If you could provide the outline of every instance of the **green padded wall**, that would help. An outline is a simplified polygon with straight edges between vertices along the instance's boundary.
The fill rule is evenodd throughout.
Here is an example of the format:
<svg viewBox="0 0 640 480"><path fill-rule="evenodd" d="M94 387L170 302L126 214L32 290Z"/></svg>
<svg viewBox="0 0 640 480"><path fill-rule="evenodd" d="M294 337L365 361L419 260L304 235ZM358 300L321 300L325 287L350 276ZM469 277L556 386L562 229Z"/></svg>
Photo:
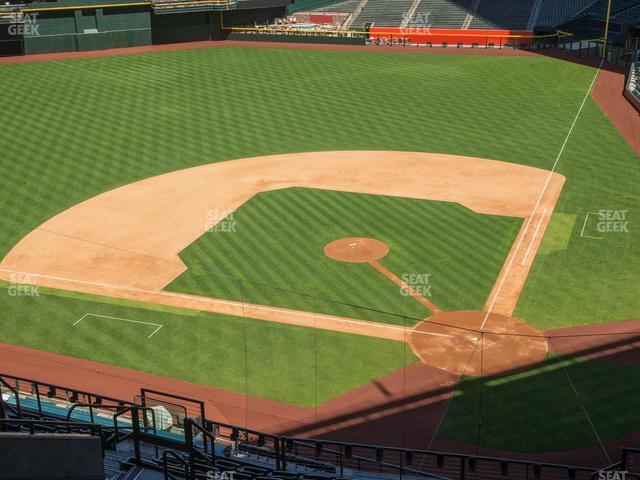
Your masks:
<svg viewBox="0 0 640 480"><path fill-rule="evenodd" d="M151 44L151 15L149 6L136 6L93 8L61 10L42 10L37 12L37 20L38 30L37 35L24 35L24 48L26 54L72 51L94 50L145 45ZM57 2L55 6L64 6L61 2Z"/></svg>
<svg viewBox="0 0 640 480"><path fill-rule="evenodd" d="M190 12L186 13L166 14L152 14L152 22L153 44L159 44L174 43L206 40L210 39L211 24L210 17L212 12Z"/></svg>
<svg viewBox="0 0 640 480"><path fill-rule="evenodd" d="M22 37L17 34L16 26L10 28L10 24L0 24L0 56L9 55L18 55L22 53Z"/></svg>

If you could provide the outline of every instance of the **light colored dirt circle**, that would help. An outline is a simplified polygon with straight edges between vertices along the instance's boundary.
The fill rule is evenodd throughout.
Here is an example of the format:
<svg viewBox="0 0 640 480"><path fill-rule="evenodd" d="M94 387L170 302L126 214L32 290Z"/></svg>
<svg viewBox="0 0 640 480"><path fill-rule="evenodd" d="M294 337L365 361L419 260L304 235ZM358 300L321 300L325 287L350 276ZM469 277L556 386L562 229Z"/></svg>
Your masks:
<svg viewBox="0 0 640 480"><path fill-rule="evenodd" d="M389 250L388 246L384 242L371 238L353 237L349 237L332 241L324 247L324 254L335 260L350 263L363 263L377 260L385 256Z"/></svg>
<svg viewBox="0 0 640 480"><path fill-rule="evenodd" d="M427 319L416 326L411 335L410 343L415 354L429 365L438 367L453 373L475 376L487 376L522 370L533 366L544 360L548 352L548 342L541 332L521 321L504 315L490 314L485 321L486 311L456 311L440 313Z"/></svg>

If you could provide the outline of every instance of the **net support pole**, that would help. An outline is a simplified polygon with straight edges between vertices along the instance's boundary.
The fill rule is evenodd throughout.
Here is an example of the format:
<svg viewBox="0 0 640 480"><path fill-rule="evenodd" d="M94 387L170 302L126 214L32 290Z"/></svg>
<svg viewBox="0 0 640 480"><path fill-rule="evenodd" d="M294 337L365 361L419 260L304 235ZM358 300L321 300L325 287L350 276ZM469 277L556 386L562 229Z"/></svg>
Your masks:
<svg viewBox="0 0 640 480"><path fill-rule="evenodd" d="M605 28L604 40L604 44L602 48L602 58L605 58L606 56L608 44L609 31L610 21L611 10L612 0L608 0L607 13Z"/></svg>

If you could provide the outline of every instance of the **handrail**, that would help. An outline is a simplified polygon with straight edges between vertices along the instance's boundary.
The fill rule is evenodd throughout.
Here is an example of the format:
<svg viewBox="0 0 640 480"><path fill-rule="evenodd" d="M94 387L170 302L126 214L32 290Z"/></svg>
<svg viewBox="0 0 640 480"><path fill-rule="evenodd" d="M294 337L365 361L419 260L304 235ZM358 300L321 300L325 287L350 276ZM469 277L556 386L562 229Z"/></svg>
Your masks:
<svg viewBox="0 0 640 480"><path fill-rule="evenodd" d="M35 430L37 426L62 427L69 433L80 433L78 432L72 432L71 428L76 428L79 430L89 430L91 435L100 436L101 438L102 428L100 424L81 422L73 422L49 420L19 419L5 419L0 421L0 426L29 426L29 434L35 434Z"/></svg>
<svg viewBox="0 0 640 480"><path fill-rule="evenodd" d="M214 467L216 463L215 445L216 441L215 434L208 431L202 426L197 424L196 422L189 417L186 417L184 421L185 441L191 458L193 461L193 453L197 454L202 458L211 462ZM210 458L204 453L200 452L194 448L193 435L193 431L194 429L202 433L205 452L207 452L207 438L211 443L211 451Z"/></svg>
<svg viewBox="0 0 640 480"><path fill-rule="evenodd" d="M185 449L189 454L189 469L196 464L196 457L204 459L206 463L215 466L216 458L215 444L222 440L218 438L219 427L231 430L230 440L237 441L246 434L246 445L251 445L250 435L257 436L257 447L263 447L265 438L269 440L269 445L264 447L274 453L278 466L283 466L286 471L287 455L295 446L316 451L316 460L320 451L328 454L327 465L331 456L336 456L333 466L342 468L352 459L359 463L377 464L384 468L399 469L401 477L404 472L425 475L422 471L416 470L409 458L420 456L460 460L462 475L466 466L470 469L479 462L502 463L508 465L521 465L538 470L542 468L549 469L560 469L592 475L619 465L623 470L629 454L640 454L640 448L623 447L621 462L599 469L592 467L565 465L554 463L541 463L533 461L485 456L478 456L427 450L408 449L317 439L303 439L294 437L270 435L265 433L203 418L201 426L189 416L184 419L185 433ZM68 421L76 408L89 408L92 422L73 422L38 420L0 420L0 426L28 426L32 432L39 426L71 429L75 428L103 432L104 428L99 424L93 423L93 408L115 410L113 417L116 436L121 428L130 428L117 425L119 417L131 411L131 426L137 463L140 463L140 441L148 442L157 446L165 444L160 437L156 440L142 433L149 430L146 413L153 408L113 399L119 405L108 405L92 403L74 403L66 413ZM299 455L296 448L295 454L288 457L292 464L314 458L312 453ZM54 386L64 391L87 395L91 398L112 399L66 387ZM39 396L38 387L53 385L20 378L19 380L31 384L35 396ZM5 386L19 397L19 385L15 388L6 382L0 373L0 386ZM194 437L198 432L202 434L204 446L194 444ZM155 435L157 431L155 415L152 414L152 427ZM211 445L211 454L204 453L202 447ZM139 416L141 410L145 415L141 420ZM392 457L399 454L399 462ZM17 377L6 375L6 377L18 380Z"/></svg>
<svg viewBox="0 0 640 480"><path fill-rule="evenodd" d="M303 439L291 437L282 437L283 440L303 445L309 448L313 448L316 444L346 446L350 446L353 448L368 448L374 451L379 450L386 452L405 453L409 452L415 455L441 456L449 458L456 458L461 460L472 459L478 461L505 462L516 465L535 465L544 468L567 469L591 473L597 471L594 467L535 462L524 460L500 458L500 457L469 455L447 452L411 449L404 449L396 447L382 447L373 445L357 444L347 442L320 440L322 439ZM305 442L311 443L311 445L305 445ZM640 449L636 450L640 453Z"/></svg>
<svg viewBox="0 0 640 480"><path fill-rule="evenodd" d="M7 388L13 393L16 400L16 408L19 416L21 416L21 408L19 395L19 391L13 387L5 381L2 375L0 375L0 392L0 394L2 389L1 385L3 385Z"/></svg>
<svg viewBox="0 0 640 480"><path fill-rule="evenodd" d="M76 408L89 408L90 417L92 423L94 419L93 408L97 408L106 410L115 409L122 409L124 410L131 407L124 407L120 405L107 405L95 403L74 403L68 411L66 417L67 421L71 421L72 414ZM120 414L117 411L115 415Z"/></svg>
<svg viewBox="0 0 640 480"><path fill-rule="evenodd" d="M70 391L80 395L84 395L92 397L98 398L116 403L128 404L129 402L119 399L102 395L97 395L94 393L89 392L73 388L65 387L60 385L29 379L23 377L7 374L0 372L0 382L6 383L2 380L5 378L9 378L21 382L29 383L51 388L67 391ZM75 8L81 8L79 7L72 7Z"/></svg>
<svg viewBox="0 0 640 480"><path fill-rule="evenodd" d="M179 480L175 477L169 472L168 457L171 457L179 462L183 467L183 474L185 479L189 479L189 465L186 461L171 450L165 450L162 456L164 479L167 480Z"/></svg>

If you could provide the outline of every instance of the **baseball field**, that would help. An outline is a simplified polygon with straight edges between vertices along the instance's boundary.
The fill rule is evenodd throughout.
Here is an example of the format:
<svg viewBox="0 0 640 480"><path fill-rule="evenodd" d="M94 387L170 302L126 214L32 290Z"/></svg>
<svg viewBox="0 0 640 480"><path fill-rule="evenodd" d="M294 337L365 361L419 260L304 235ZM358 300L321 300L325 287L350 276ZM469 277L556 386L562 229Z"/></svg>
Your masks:
<svg viewBox="0 0 640 480"><path fill-rule="evenodd" d="M330 50L222 46L0 66L0 88L4 93L0 134L0 279L0 370L59 373L80 381L100 375L109 392L134 378L177 391L198 391L221 418L288 433L445 450L528 453L552 456L572 451L575 459L602 463L623 442L640 431L640 267L639 158L593 97L600 69L537 55L432 55Z"/></svg>

